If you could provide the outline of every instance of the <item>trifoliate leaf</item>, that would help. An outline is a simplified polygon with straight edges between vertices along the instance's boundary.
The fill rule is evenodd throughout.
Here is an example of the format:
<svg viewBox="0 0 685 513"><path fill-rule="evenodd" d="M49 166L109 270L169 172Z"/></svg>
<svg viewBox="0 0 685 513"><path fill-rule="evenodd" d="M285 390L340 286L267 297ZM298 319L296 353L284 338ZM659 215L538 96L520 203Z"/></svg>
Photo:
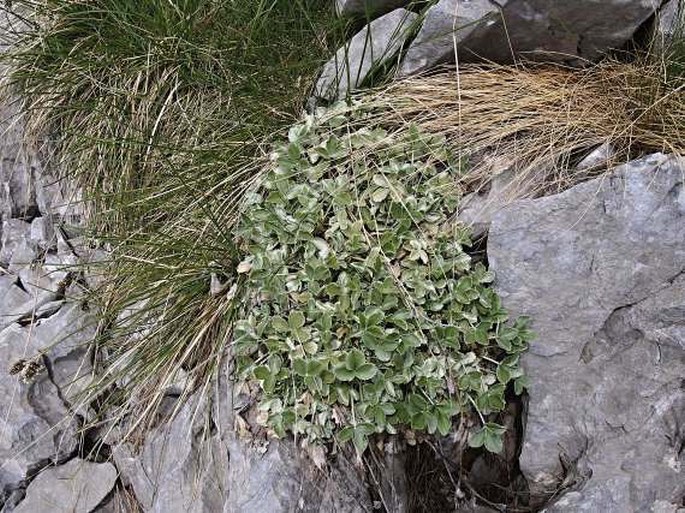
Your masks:
<svg viewBox="0 0 685 513"><path fill-rule="evenodd" d="M271 369L268 368L270 367L264 366L260 366L258 367L257 367L253 370L253 374L257 380L264 380L269 378L272 374Z"/></svg>
<svg viewBox="0 0 685 513"><path fill-rule="evenodd" d="M301 358L297 358L293 360L293 369L295 373L301 376L306 376L307 374L307 365L305 360Z"/></svg>
<svg viewBox="0 0 685 513"><path fill-rule="evenodd" d="M271 318L271 326L276 332L281 333L285 333L289 330L289 326L287 322L283 318L279 316L274 316L276 317Z"/></svg>
<svg viewBox="0 0 685 513"><path fill-rule="evenodd" d="M333 372L336 378L344 382L352 381L355 377L355 371L347 368L346 366L341 364L333 368Z"/></svg>

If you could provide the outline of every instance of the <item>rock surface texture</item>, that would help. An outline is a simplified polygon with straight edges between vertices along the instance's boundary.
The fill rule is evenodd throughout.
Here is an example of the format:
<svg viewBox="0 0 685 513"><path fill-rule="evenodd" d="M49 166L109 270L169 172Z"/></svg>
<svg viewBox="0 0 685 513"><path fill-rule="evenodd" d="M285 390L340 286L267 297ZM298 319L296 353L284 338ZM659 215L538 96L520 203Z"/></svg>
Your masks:
<svg viewBox="0 0 685 513"><path fill-rule="evenodd" d="M75 503L65 496L51 496L66 507L72 504L72 509L54 509L36 505L45 498L34 484L33 476L47 465L60 464L70 459L78 449L79 441L77 430L88 414L87 409L77 408L77 394L89 384L91 372L90 353L87 345L94 334L94 319L79 302L85 277L82 272L74 270L73 265L88 259L89 251L79 247L79 241L67 237L63 223L79 217L63 207L58 196L50 195L50 201L41 205L28 191L44 190L45 183L57 184L40 165L37 154L27 160L21 155L29 151L21 145L21 131L8 131L0 143L0 158L3 164L2 184L6 195L0 202L2 221L0 252L0 359L3 363L0 369L0 464L0 505L4 504L6 512L23 496L26 485L32 486L33 496L26 499L32 506L22 506L16 511L84 511L88 501ZM13 112L0 108L1 123L20 125ZM55 483L63 478L55 477L50 481L39 481L56 493L62 489ZM27 187L14 189L10 184L22 182ZM56 469L39 476L60 474ZM89 483L83 482L85 496Z"/></svg>
<svg viewBox="0 0 685 513"><path fill-rule="evenodd" d="M655 154L616 169L608 176L578 185L558 195L511 204L493 217L488 243L488 254L504 304L515 315L529 315L537 336L523 362L532 382L528 416L520 464L534 495L549 497L561 486L574 490L546 510L550 512L596 512L659 511L667 505L675 512L685 497L685 252L685 161L676 157Z"/></svg>
<svg viewBox="0 0 685 513"><path fill-rule="evenodd" d="M117 471L111 463L95 463L76 458L63 465L49 468L40 473L30 484L26 493L26 497L13 512L18 513L88 513L94 510L113 489L117 478Z"/></svg>
<svg viewBox="0 0 685 513"><path fill-rule="evenodd" d="M67 233L83 216L74 190L58 180L43 162L40 151L32 147L24 137L24 122L18 115L18 103L15 98L4 97L0 105L0 250L0 428L0 507L4 513L14 510L26 512L57 511L91 512L111 489L116 476L112 465L107 466L111 487L98 472L105 467L85 462L76 468L77 460L73 459L79 448L78 430L89 412L76 408L76 394L89 383L91 367L87 344L93 336L93 319L78 301L87 278L74 264L89 260L92 252L77 239ZM0 31L10 21L6 16L0 19Z"/></svg>
<svg viewBox="0 0 685 513"><path fill-rule="evenodd" d="M290 442L251 443L237 436L233 428L236 419L232 410L223 400L230 396L230 388L222 388L223 392L214 406L191 398L171 422L161 426L147 435L140 451L136 453L127 445L118 445L114 452L114 460L121 473L124 484L130 485L145 512L177 513L249 513L254 512L287 513L295 511L313 513L362 513L373 509L362 476L351 464L341 463L339 467L332 463L323 472ZM213 425L217 430L208 429Z"/></svg>
<svg viewBox="0 0 685 513"><path fill-rule="evenodd" d="M510 62L514 55L539 60L573 61L580 59L594 60L611 49L620 48L630 39L638 28L654 14L661 2L653 0L575 0L562 2L555 0L497 0L501 6L501 14L493 19L494 23L486 22L469 38L462 43L462 47L469 53L498 62Z"/></svg>
<svg viewBox="0 0 685 513"><path fill-rule="evenodd" d="M333 58L325 65L315 88L314 96L320 99L331 100L344 97L348 92L359 87L373 70L396 57L399 51L403 46L418 15L404 9L397 9L372 22L352 37L350 41L338 50Z"/></svg>
<svg viewBox="0 0 685 513"><path fill-rule="evenodd" d="M428 8L422 26L406 52L399 69L399 76L405 76L427 70L441 63L454 61L454 47L459 48L477 30L495 24L500 14L500 7L490 0L440 0L438 3Z"/></svg>
<svg viewBox="0 0 685 513"><path fill-rule="evenodd" d="M336 0L339 12L360 17L383 13L391 8L404 6L421 14L409 13L415 25L409 33L399 34L405 23L398 20L399 13L409 11L398 9L375 20L359 33L326 64L314 94L315 98L329 100L339 98L362 83L372 65L384 61L379 55L394 56L400 48L407 48L397 61L397 74L402 77L428 70L442 63L455 63L455 48L461 62L485 59L506 64L518 58L578 64L595 60L613 49L620 49L633 37L637 30L657 12L663 2L655 0L442 0L425 6L405 0ZM658 28L666 38L673 29L673 21L677 16L677 0L664 4ZM367 34L372 34L378 42L371 57L362 51Z"/></svg>
<svg viewBox="0 0 685 513"><path fill-rule="evenodd" d="M681 0L669 0L664 4L659 13L655 27L657 39L657 43L667 48L671 42L673 36L678 34L682 29L682 25L685 20L685 4L682 4Z"/></svg>

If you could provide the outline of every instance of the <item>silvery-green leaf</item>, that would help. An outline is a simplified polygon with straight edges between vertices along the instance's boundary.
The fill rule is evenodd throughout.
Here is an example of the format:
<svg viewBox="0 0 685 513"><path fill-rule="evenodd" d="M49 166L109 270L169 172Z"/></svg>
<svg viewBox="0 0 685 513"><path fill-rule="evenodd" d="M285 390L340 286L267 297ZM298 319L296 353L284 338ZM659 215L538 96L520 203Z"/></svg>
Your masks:
<svg viewBox="0 0 685 513"><path fill-rule="evenodd" d="M327 242L323 239L319 238L313 238L312 242L319 252L319 258L325 259L330 253L330 247Z"/></svg>
<svg viewBox="0 0 685 513"><path fill-rule="evenodd" d="M376 203L380 203L384 201L388 196L390 192L390 190L385 188L379 188L374 191L371 196L372 200Z"/></svg>
<svg viewBox="0 0 685 513"><path fill-rule="evenodd" d="M377 374L378 370L376 366L370 363L364 363L357 367L355 371L355 376L359 379L363 381L369 380L374 378Z"/></svg>

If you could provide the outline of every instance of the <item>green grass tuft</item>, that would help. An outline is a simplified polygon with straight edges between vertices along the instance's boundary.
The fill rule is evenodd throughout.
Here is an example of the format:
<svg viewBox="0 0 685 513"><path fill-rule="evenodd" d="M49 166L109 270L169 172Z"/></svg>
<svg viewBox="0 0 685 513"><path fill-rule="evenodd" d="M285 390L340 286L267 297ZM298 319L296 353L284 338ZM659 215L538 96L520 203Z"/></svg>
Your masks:
<svg viewBox="0 0 685 513"><path fill-rule="evenodd" d="M13 70L8 84L22 94L30 132L56 156L59 171L82 187L93 231L92 235L112 252L103 287L91 295L103 313L97 352L101 374L86 401L107 390L104 402L120 415L136 404L149 414L170 382L184 375L195 389L207 381L229 338L233 300L215 289L234 269L237 259L231 229L239 200L261 169L266 158L262 148L272 136L298 118L317 71L337 46L346 24L335 17L331 2L320 0L18 0L12 4L24 21L16 26L14 50L3 57Z"/></svg>
<svg viewBox="0 0 685 513"><path fill-rule="evenodd" d="M159 212L159 203L128 209L133 200L141 201L172 187L195 184L190 193L207 188L207 167L246 167L255 153L256 142L296 118L315 72L329 54L328 30L335 23L326 2L309 0L176 1L156 0L142 3L134 0L48 0L41 2L19 1L34 26L23 34L17 50L8 56L14 67L12 79L25 95L28 112L36 130L56 138L66 173L79 176L91 201L96 201L98 219L114 222L121 216L140 221L140 215ZM113 219L102 215L113 211Z"/></svg>

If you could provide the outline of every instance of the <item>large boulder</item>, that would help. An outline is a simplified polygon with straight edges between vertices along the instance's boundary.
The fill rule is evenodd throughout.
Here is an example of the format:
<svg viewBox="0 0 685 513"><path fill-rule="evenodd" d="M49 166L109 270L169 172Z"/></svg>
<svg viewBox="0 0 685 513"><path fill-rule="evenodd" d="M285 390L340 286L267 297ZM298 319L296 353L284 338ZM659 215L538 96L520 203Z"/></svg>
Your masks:
<svg viewBox="0 0 685 513"><path fill-rule="evenodd" d="M410 46L399 73L405 75L424 70L443 62L455 62L454 49L456 45L461 60L487 59L505 64L517 57L548 61L576 62L596 59L611 49L620 48L633 36L638 28L653 15L660 3L652 0L441 0L427 10L424 23L416 39Z"/></svg>
<svg viewBox="0 0 685 513"><path fill-rule="evenodd" d="M553 196L513 203L494 216L488 240L489 262L497 277L496 287L511 314L530 316L537 336L523 362L531 381L529 410L520 463L534 496L552 496L561 486L575 489L547 510L557 512L592 512L663 511L676 510L685 495L685 299L685 160L658 153L615 169L612 173Z"/></svg>
<svg viewBox="0 0 685 513"><path fill-rule="evenodd" d="M653 0L577 0L560 2L556 0L501 0L502 14L497 22L484 28L466 47L480 56L507 63L514 54L542 60L571 60L575 58L595 60L610 49L619 48L629 40L640 26L654 14L660 3Z"/></svg>
<svg viewBox="0 0 685 513"><path fill-rule="evenodd" d="M386 64L398 55L413 27L418 14L399 8L375 20L365 27L336 52L335 56L325 65L314 91L315 98L332 101L337 98L342 98L350 91L360 86L369 75L380 66Z"/></svg>

